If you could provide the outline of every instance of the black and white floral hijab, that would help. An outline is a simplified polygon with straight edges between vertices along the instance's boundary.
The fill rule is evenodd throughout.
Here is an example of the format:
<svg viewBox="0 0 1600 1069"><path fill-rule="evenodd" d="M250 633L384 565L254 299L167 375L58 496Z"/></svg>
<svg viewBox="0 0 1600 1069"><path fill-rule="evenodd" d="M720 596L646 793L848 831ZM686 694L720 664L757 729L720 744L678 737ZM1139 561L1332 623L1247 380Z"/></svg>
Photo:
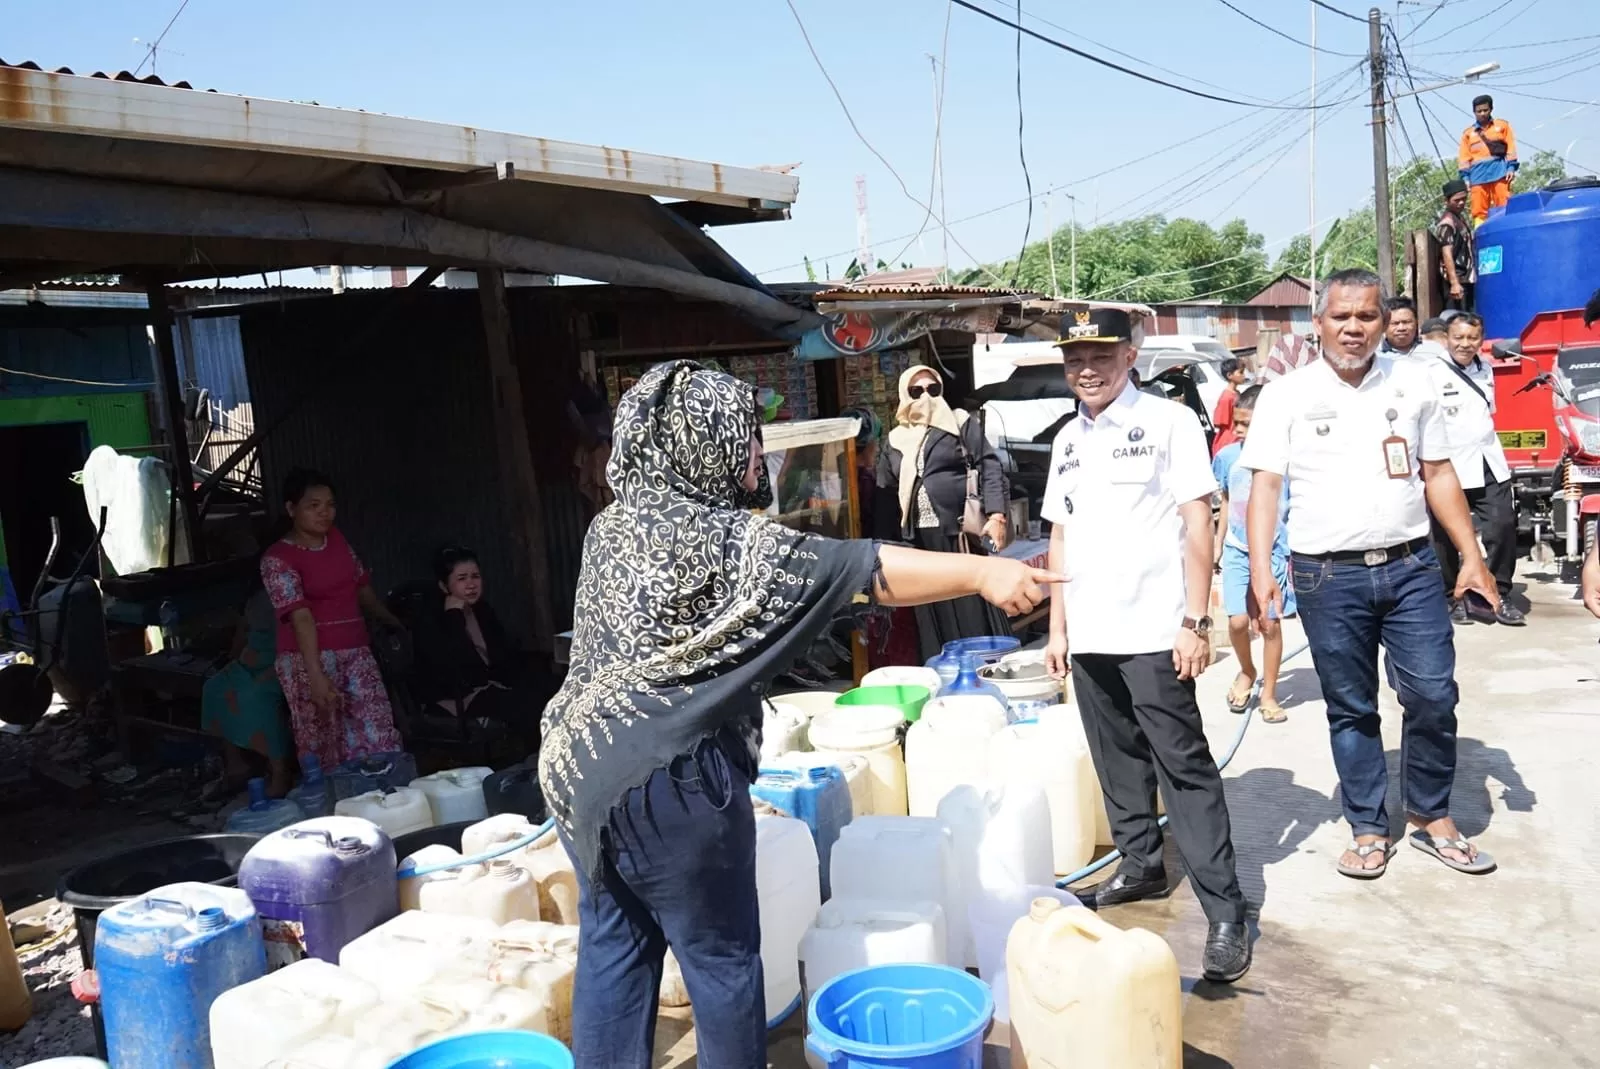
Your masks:
<svg viewBox="0 0 1600 1069"><path fill-rule="evenodd" d="M760 725L758 691L792 662L870 580L877 554L870 541L838 541L800 533L750 511L772 501L764 463L755 492L742 487L760 422L753 385L689 360L653 366L619 402L607 479L617 499L597 516L587 533L577 591L571 663L567 678L544 712L539 774L551 810L588 870L598 870L601 832L628 791L726 725L737 726L753 737Z"/></svg>

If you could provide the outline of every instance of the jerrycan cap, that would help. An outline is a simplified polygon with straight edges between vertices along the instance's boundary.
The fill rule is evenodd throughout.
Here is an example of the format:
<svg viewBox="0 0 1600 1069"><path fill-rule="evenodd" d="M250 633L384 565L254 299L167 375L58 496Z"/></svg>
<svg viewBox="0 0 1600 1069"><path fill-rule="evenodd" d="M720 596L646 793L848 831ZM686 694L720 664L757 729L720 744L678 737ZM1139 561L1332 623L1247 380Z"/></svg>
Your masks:
<svg viewBox="0 0 1600 1069"><path fill-rule="evenodd" d="M1036 922L1043 922L1056 912L1063 908L1063 904L1059 900L1048 897L1039 897L1032 901L1029 914L1031 919Z"/></svg>

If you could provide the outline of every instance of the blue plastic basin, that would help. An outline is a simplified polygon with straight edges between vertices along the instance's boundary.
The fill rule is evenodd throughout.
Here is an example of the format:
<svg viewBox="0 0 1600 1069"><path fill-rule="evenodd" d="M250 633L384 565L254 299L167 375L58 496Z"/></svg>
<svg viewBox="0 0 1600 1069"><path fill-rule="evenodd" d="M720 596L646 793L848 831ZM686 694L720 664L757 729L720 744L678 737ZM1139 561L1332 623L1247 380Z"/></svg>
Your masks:
<svg viewBox="0 0 1600 1069"><path fill-rule="evenodd" d="M959 969L932 964L899 964L867 967L842 974L815 991L808 1008L807 1050L831 1069L982 1069L983 1037L993 1017L994 1002L987 984Z"/></svg>
<svg viewBox="0 0 1600 1069"><path fill-rule="evenodd" d="M549 1036L528 1031L505 1030L483 1032L446 1038L425 1046L390 1063L388 1069L574 1069L574 1058L563 1044Z"/></svg>

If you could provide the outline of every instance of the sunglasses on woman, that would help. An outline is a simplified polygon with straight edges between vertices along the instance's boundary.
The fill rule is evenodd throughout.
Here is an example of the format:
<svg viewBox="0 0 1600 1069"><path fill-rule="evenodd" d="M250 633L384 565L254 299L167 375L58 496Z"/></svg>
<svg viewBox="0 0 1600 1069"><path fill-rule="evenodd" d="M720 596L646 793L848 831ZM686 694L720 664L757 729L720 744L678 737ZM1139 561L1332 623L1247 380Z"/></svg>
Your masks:
<svg viewBox="0 0 1600 1069"><path fill-rule="evenodd" d="M925 386L919 385L909 386L907 393L912 400L920 399L925 393L930 397L936 398L942 396L942 385L938 383L932 383Z"/></svg>

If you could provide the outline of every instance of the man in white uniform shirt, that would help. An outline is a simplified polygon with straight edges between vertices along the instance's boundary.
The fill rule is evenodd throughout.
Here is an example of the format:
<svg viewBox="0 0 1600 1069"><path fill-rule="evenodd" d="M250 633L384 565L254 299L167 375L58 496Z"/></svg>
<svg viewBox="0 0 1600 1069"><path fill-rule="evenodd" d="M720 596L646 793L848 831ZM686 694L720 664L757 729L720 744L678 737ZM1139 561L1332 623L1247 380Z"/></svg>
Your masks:
<svg viewBox="0 0 1600 1069"><path fill-rule="evenodd" d="M1264 388L1239 463L1254 470L1248 520L1253 611L1263 622L1282 596L1270 564L1281 487L1288 482L1291 582L1327 707L1332 749L1352 841L1336 865L1341 874L1366 880L1382 875L1393 853L1386 799L1388 780L1378 707L1378 649L1386 648L1404 713L1401 750L1402 805L1416 830L1410 843L1454 869L1474 873L1491 871L1495 863L1465 839L1448 813L1456 759L1457 700L1453 635L1436 555L1429 542L1429 511L1463 558L1454 593L1459 598L1472 589L1497 606L1498 594L1477 545L1465 497L1450 460L1450 443L1431 370L1418 360L1375 356L1386 318L1381 282L1371 271L1346 269L1327 278L1316 309L1323 359Z"/></svg>
<svg viewBox="0 0 1600 1069"><path fill-rule="evenodd" d="M1484 326L1480 317L1464 312L1448 321L1449 352L1428 364L1437 386L1451 446L1451 459L1484 547L1487 565L1495 580L1501 600L1498 612L1485 606L1469 608L1470 599L1451 599L1451 620L1457 625L1468 624L1476 614L1488 621L1519 627L1526 623L1523 612L1509 603L1517 550L1517 531L1509 468L1494 426L1495 392L1493 368L1480 357ZM1453 594L1461 560L1443 529L1434 524L1433 543L1440 561L1444 590Z"/></svg>
<svg viewBox="0 0 1600 1069"><path fill-rule="evenodd" d="M1129 381L1138 341L1128 312L1101 309L1064 315L1060 341L1066 378L1079 400L1078 413L1057 435L1041 515L1051 522L1051 570L1073 577L1051 600L1047 667L1058 679L1071 669L1077 702L1106 802L1114 842L1124 857L1115 876L1080 896L1095 910L1169 893L1155 803L1158 784L1167 804L1173 837L1209 924L1202 971L1209 980L1232 983L1249 969L1251 952L1222 782L1207 743L1195 697L1195 679L1211 662L1208 607L1211 582L1212 494L1217 488L1203 431L1192 410L1142 392Z"/></svg>

